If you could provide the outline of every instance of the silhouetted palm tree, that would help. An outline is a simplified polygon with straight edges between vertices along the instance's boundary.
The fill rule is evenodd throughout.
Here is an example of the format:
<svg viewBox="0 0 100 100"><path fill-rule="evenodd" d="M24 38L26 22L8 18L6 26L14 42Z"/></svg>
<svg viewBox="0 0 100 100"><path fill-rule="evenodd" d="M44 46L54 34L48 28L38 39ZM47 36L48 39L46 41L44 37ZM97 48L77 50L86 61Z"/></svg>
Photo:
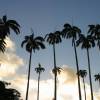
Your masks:
<svg viewBox="0 0 100 100"><path fill-rule="evenodd" d="M20 32L20 28L19 30L20 26L17 21L11 19L7 19L7 16L5 14L2 18L1 20L0 18L0 38L2 38L2 39L9 35L10 33L10 29L11 29L17 34L21 33Z"/></svg>
<svg viewBox="0 0 100 100"><path fill-rule="evenodd" d="M57 44L61 42L62 41L60 35L60 31L55 31L57 32L47 34L45 37L47 42L52 45L53 45L53 49L54 63L54 69L56 69L56 61L55 48L55 44ZM55 83L54 88L54 100L57 100L57 73L55 71L54 76L55 80L54 78L54 85Z"/></svg>
<svg viewBox="0 0 100 100"><path fill-rule="evenodd" d="M37 100L39 100L39 88L40 84L39 86L40 82L40 74L46 70L42 67L41 68L41 64L39 62L38 67L35 68L35 70L38 75L38 91L37 96Z"/></svg>
<svg viewBox="0 0 100 100"><path fill-rule="evenodd" d="M88 33L95 39L93 40L97 42L97 46L99 47L100 50L100 24L95 24L97 25L88 25L89 27Z"/></svg>
<svg viewBox="0 0 100 100"><path fill-rule="evenodd" d="M34 37L34 34L33 34L29 36L25 36L25 40L22 42L21 46L22 48L25 43L26 45L26 51L30 53L29 63L28 76L27 88L26 95L26 100L28 100L28 93L29 87L30 73L31 63L32 53L32 49L35 54L35 50L39 50L41 47L41 49L45 49L45 45L43 43L44 39L42 37L38 36L39 37Z"/></svg>
<svg viewBox="0 0 100 100"><path fill-rule="evenodd" d="M85 70L79 70L78 74L83 80L84 90L85 100L86 100L86 91L85 86L85 82L84 78L86 77L87 73L87 71Z"/></svg>
<svg viewBox="0 0 100 100"><path fill-rule="evenodd" d="M95 46L95 43L92 37L91 36L91 35L86 36L86 37L82 34L81 33L79 40L78 39L76 43L78 47L81 43L81 48L84 49L86 49L87 53L88 65L89 76L90 84L91 96L91 100L93 100L93 92L92 85L91 72L90 63L89 50L90 48Z"/></svg>
<svg viewBox="0 0 100 100"><path fill-rule="evenodd" d="M70 39L71 37L72 41L72 45L74 48L75 56L76 62L76 64L77 74L79 70L78 60L76 46L76 39L80 36L78 35L82 32L81 31L78 27L74 26L69 25L71 24L66 23L65 25L64 23L64 29L62 31L62 37L65 38ZM79 76L77 76L78 80L78 84L79 94L79 100L83 100L81 98L81 91L80 84L80 80Z"/></svg>
<svg viewBox="0 0 100 100"><path fill-rule="evenodd" d="M22 100L21 97L21 96L20 92L15 89L10 88L6 88L7 85L9 85L11 84L3 81L0 81L0 100Z"/></svg>
<svg viewBox="0 0 100 100"><path fill-rule="evenodd" d="M95 81L98 81L99 83L99 87L100 85L100 74L99 73L94 75L95 79Z"/></svg>

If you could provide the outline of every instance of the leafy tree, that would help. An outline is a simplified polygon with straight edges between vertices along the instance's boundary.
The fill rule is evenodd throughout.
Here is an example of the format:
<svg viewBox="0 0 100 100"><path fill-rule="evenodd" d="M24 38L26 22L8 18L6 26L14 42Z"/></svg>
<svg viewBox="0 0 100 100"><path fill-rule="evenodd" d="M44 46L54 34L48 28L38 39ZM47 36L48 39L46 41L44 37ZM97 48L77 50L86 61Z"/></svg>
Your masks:
<svg viewBox="0 0 100 100"><path fill-rule="evenodd" d="M32 55L32 51L33 49L34 54L36 50L45 49L45 46L43 42L45 40L40 36L34 37L34 34L28 36L27 37L26 35L24 41L22 42L21 47L23 47L24 43L26 47L26 51L30 54L29 63L28 76L27 86L26 95L26 100L28 100L28 95L29 85L30 75L31 63Z"/></svg>
<svg viewBox="0 0 100 100"><path fill-rule="evenodd" d="M9 85L11 84L3 81L0 81L0 100L22 100L21 97L21 96L20 92L15 89L11 88L6 88L7 85Z"/></svg>
<svg viewBox="0 0 100 100"><path fill-rule="evenodd" d="M79 35L81 32L81 31L78 27L74 26L69 25L71 24L66 23L65 25L64 23L64 28L61 33L63 34L61 34L63 38L70 39L72 39L72 45L74 48L75 56L76 62L76 64L77 74L79 70L78 60L76 46L76 41L79 36ZM79 100L82 100L81 95L80 81L80 80L79 76L77 76L78 80L78 84L79 96Z"/></svg>
<svg viewBox="0 0 100 100"><path fill-rule="evenodd" d="M38 75L38 89L37 100L39 100L39 92L40 80L40 74L46 70L42 67L41 68L41 64L39 62L38 67L35 68L35 70Z"/></svg>
<svg viewBox="0 0 100 100"><path fill-rule="evenodd" d="M85 35L81 34L79 40L76 41L78 42L76 42L78 47L80 44L82 49L86 49L87 53L88 64L89 78L90 84L91 96L91 100L93 100L93 93L92 84L91 73L90 62L89 49L95 46L95 43L92 37L90 36L92 35L83 36Z"/></svg>
<svg viewBox="0 0 100 100"><path fill-rule="evenodd" d="M56 58L55 49L55 45L61 42L62 41L60 35L60 31L55 31L57 32L47 34L45 37L46 41L51 45L53 46L53 50L54 62L54 69L56 69ZM55 71L54 76L54 100L57 100L57 73Z"/></svg>
<svg viewBox="0 0 100 100"><path fill-rule="evenodd" d="M86 70L79 70L79 72L77 73L83 80L84 90L85 100L86 100L86 95L85 82L85 78L84 80L85 76L86 78L87 72Z"/></svg>

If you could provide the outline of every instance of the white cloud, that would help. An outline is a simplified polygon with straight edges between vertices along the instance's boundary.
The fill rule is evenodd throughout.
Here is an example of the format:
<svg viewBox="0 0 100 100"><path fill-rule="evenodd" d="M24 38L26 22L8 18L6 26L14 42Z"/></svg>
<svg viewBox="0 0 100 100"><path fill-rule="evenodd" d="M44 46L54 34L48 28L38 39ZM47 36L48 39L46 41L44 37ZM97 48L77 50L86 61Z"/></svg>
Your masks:
<svg viewBox="0 0 100 100"><path fill-rule="evenodd" d="M7 36L5 40L6 44L6 48L11 51L15 51L15 45L13 41L10 41L12 40L8 37Z"/></svg>
<svg viewBox="0 0 100 100"><path fill-rule="evenodd" d="M6 41L6 51L4 53L0 52L0 77L6 77L7 76L8 77L13 75L16 74L16 70L21 66L23 65L23 59L18 56L17 55L15 51L15 45L13 41L11 41L11 39L7 37L5 41Z"/></svg>

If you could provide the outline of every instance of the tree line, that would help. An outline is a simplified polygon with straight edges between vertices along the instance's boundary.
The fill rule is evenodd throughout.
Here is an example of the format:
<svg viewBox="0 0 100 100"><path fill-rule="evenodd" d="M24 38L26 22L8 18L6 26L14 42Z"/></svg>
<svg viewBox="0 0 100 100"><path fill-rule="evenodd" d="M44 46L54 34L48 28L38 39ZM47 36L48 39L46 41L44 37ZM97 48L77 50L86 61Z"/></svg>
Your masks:
<svg viewBox="0 0 100 100"><path fill-rule="evenodd" d="M35 53L36 51L37 50L44 49L46 48L45 43L46 42L52 46L53 52L53 57L54 63L53 61L54 67L52 70L52 71L54 75L54 99L52 100L57 100L57 75L60 74L61 70L63 70L63 69L57 66L56 61L56 44L60 44L63 40L64 39L71 39L72 41L72 46L74 50L75 61L76 63L76 68L77 72L76 72L78 84L77 83L78 87L79 95L79 100L82 100L81 87L80 82L80 78L84 79L83 80L84 88L84 96L85 100L86 100L86 95L85 82L85 78L88 72L89 77L89 81L91 94L91 100L94 100L93 89L92 79L91 72L91 68L90 53L89 51L90 49L95 47L96 45L100 50L100 24L92 25L88 25L88 30L86 34L82 34L82 32L80 28L76 26L72 25L68 23L66 23L63 25L63 29L60 31L51 32L46 34L45 37L39 36L35 37L34 33L35 32L31 31L31 35L28 35L24 37L24 39L21 44L21 47L25 46L26 51L30 54L29 58L29 62L27 80L26 96L25 100L28 100L30 75L31 65L32 53ZM16 20L9 19L8 20L6 15L4 15L0 20L0 51L4 53L6 48L5 38L10 36L11 30L12 29L17 35L20 34L20 26ZM86 51L87 59L88 63L88 67L86 71L86 69L80 69L79 67L79 63L77 53L77 47L79 47L80 45L81 49L85 49ZM41 72L45 70L46 69L42 67L40 63L39 62L38 67L35 68L35 70L38 74L38 85L37 100L39 100L39 91L40 78ZM94 75L96 81L98 81L100 85L100 76L99 71L98 73ZM3 100L5 100L4 98Z"/></svg>

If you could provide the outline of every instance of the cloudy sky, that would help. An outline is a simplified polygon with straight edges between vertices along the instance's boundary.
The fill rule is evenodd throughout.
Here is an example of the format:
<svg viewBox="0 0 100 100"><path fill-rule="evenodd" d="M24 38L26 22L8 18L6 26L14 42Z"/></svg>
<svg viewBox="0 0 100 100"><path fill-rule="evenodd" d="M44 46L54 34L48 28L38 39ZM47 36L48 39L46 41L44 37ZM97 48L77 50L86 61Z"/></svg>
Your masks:
<svg viewBox="0 0 100 100"><path fill-rule="evenodd" d="M62 29L64 24L67 23L73 24L81 28L83 33L86 34L87 32L88 27L86 27L90 24L95 24L100 23L100 15L99 11L100 7L100 1L98 0L40 0L1 0L0 3L0 17L1 17L6 14L8 17L17 20L21 26L21 34L17 37L11 30L11 33L10 38L6 38L7 45L7 49L5 53L5 54L0 53L0 61L1 65L0 70L0 79L2 80L9 81L12 83L12 87L16 88L21 91L23 97L24 99L26 88L25 90L27 73L29 55L25 50L25 49L20 47L20 45L25 35L31 34L29 29L33 28L35 35L38 36L38 35L45 36L45 34L56 31L56 30L60 30ZM71 45L71 41L69 40L62 40L64 41L60 44L56 46L57 67L58 66L63 67L64 69L58 77L58 100L67 100L78 100L78 95L76 74L76 69L73 49ZM41 100L51 100L53 97L53 75L51 74L51 70L53 67L53 63L52 46L47 45L46 43L46 48L47 49L38 51L34 54L33 53L32 62L30 88L30 98L34 98L34 100L36 100L37 90L36 83L37 85L37 75L34 70L35 66L36 68L39 62L40 62L43 67L45 67L46 70L41 76L40 96ZM92 75L93 86L95 98L95 100L99 100L99 94L98 83L94 81L94 79L93 75L100 72L100 63L99 58L100 60L100 54L98 48L95 48L90 50L91 65ZM79 48L77 48L79 61L79 65L81 69L86 69L87 71L87 60L86 51ZM89 98L90 94L88 76L87 74L86 80L87 98L90 100ZM84 94L83 92L83 96L84 98ZM81 85L83 86L82 82ZM50 91L50 93L47 92Z"/></svg>

